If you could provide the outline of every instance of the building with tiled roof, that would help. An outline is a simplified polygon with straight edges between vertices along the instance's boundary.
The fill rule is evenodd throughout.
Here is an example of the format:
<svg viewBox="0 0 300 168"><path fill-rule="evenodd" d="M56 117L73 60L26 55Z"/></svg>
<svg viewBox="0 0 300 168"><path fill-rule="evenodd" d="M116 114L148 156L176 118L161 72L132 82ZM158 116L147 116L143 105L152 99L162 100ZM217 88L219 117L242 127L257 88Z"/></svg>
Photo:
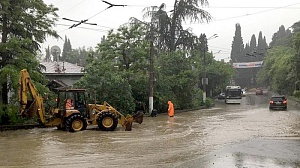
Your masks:
<svg viewBox="0 0 300 168"><path fill-rule="evenodd" d="M50 80L60 81L65 84L69 86L73 86L84 74L83 71L83 67L79 66L78 65L66 62L43 62L39 63L41 64L47 69L43 70L43 74Z"/></svg>

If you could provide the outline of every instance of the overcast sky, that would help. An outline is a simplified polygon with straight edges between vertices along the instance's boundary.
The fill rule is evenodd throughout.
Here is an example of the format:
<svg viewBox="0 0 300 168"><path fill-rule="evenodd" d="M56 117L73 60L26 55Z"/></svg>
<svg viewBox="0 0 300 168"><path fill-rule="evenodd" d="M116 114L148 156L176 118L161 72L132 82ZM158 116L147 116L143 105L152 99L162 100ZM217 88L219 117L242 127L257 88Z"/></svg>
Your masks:
<svg viewBox="0 0 300 168"><path fill-rule="evenodd" d="M232 42L235 31L235 24L239 23L241 27L244 44L248 43L254 33L257 39L260 30L266 38L268 44L271 40L273 34L278 31L279 27L283 25L287 28L291 26L294 22L300 21L300 4L299 0L213 0L208 0L209 6L202 8L212 14L213 20L209 23L184 23L185 27L191 27L194 34L198 36L202 33L206 33L207 38L217 33L218 37L208 41L209 50L213 52L216 60L225 59L225 62L229 60ZM158 6L165 2L167 8L167 12L171 10L175 0L106 0L111 3L116 4L128 5L125 7L113 7L107 10L108 5L100 0L43 0L47 4L52 4L60 9L58 10L59 20L54 28L63 39L66 36L70 39L73 49L85 46L94 48L102 36L107 34L109 29L115 29L128 21L131 16L143 20L143 8L150 6ZM70 29L67 28L75 23L61 19L66 18L76 20L83 20L88 19L88 23L96 23L98 26L83 25ZM64 41L55 39L48 37L47 42L42 45L43 48L56 45L62 49Z"/></svg>

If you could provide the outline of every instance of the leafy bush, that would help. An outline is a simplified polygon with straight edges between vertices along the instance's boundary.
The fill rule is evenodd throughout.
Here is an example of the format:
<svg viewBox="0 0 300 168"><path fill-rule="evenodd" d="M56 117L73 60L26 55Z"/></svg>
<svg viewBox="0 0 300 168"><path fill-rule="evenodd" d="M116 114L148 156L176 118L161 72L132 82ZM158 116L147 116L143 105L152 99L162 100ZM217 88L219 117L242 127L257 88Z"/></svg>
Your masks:
<svg viewBox="0 0 300 168"><path fill-rule="evenodd" d="M297 98L300 98L300 90L296 90L293 92L293 96Z"/></svg>
<svg viewBox="0 0 300 168"><path fill-rule="evenodd" d="M203 91L200 89L198 89L194 95L192 103L193 104L193 108L198 107L199 107L205 103L202 102L203 98Z"/></svg>
<svg viewBox="0 0 300 168"><path fill-rule="evenodd" d="M208 108L213 106L214 104L214 100L210 98L206 98L206 101L204 102L204 106Z"/></svg>
<svg viewBox="0 0 300 168"><path fill-rule="evenodd" d="M4 107L6 108L3 108L3 105L0 105L0 108L1 124L15 124L24 123L24 120L23 119L19 117L18 112L18 106L12 105L8 105ZM7 120L6 121L2 121L2 120L4 116L9 117L5 119ZM5 109L5 111L2 110Z"/></svg>

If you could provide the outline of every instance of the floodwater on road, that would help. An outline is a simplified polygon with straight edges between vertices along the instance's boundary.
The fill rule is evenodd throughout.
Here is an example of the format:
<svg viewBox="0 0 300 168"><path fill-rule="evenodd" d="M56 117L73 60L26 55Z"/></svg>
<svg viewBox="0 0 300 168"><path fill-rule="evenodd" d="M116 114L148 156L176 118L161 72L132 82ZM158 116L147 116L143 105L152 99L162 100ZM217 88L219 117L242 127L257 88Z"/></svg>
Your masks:
<svg viewBox="0 0 300 168"><path fill-rule="evenodd" d="M241 105L227 105L223 102L217 100L215 108L176 113L174 118L170 118L165 114L160 114L156 117L144 117L144 121L141 125L134 123L132 131L125 131L120 125L114 132L102 132L93 127L88 127L88 130L74 133L59 131L54 128L38 128L32 129L0 132L0 167L22 167L54 167L108 168L113 167L136 168L144 167L148 168L191 167L236 167L240 168L261 167L273 167L277 168L289 167L293 168L300 167L300 122L299 110L288 107L288 111L269 111L267 96L246 95Z"/></svg>

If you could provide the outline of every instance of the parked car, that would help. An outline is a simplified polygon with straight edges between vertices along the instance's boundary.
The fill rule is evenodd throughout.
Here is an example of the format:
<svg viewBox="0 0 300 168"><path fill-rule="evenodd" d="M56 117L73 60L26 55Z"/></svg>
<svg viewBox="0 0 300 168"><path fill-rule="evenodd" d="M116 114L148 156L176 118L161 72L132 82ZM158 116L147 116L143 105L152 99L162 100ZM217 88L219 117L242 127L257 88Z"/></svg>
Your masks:
<svg viewBox="0 0 300 168"><path fill-rule="evenodd" d="M280 109L287 110L287 98L285 96L281 95L277 96L272 96L270 99L270 103L269 108L270 110L274 109L278 109L278 108Z"/></svg>
<svg viewBox="0 0 300 168"><path fill-rule="evenodd" d="M263 90L261 88L257 88L256 91L256 95L263 95Z"/></svg>
<svg viewBox="0 0 300 168"><path fill-rule="evenodd" d="M221 93L218 95L218 99L225 99L225 93Z"/></svg>

